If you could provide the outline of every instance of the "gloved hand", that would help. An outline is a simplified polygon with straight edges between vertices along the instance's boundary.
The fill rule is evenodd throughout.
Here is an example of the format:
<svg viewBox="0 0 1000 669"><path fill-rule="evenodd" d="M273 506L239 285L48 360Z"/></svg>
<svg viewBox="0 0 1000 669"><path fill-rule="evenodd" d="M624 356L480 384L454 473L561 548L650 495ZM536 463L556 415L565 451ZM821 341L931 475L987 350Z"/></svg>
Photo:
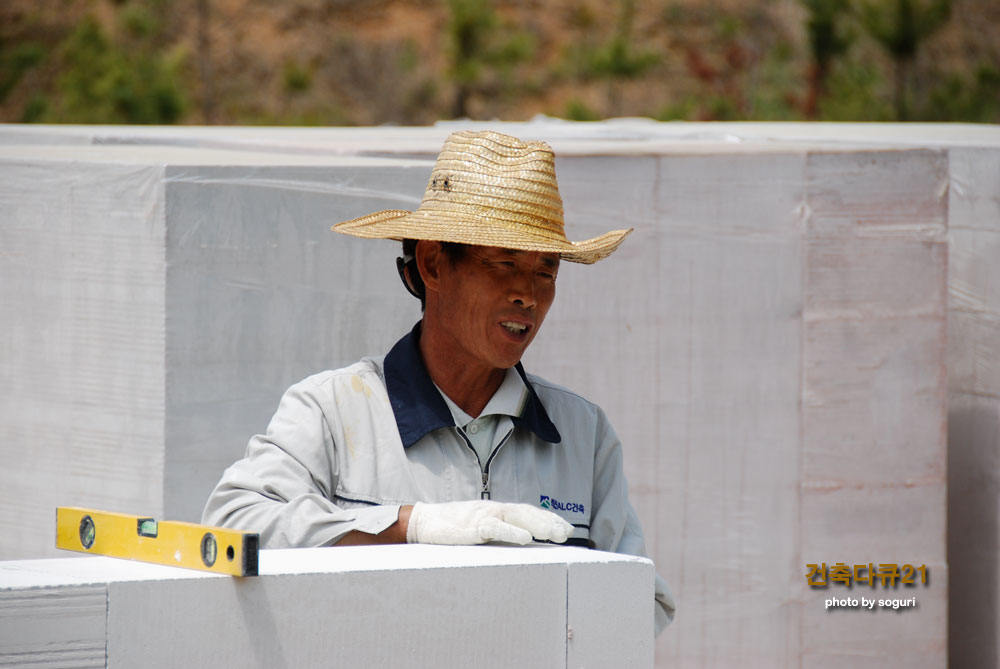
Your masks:
<svg viewBox="0 0 1000 669"><path fill-rule="evenodd" d="M486 500L467 501L431 504L417 503L413 506L409 521L406 537L407 543L421 543L451 545L468 545L496 541L520 544L530 543L532 539L549 540L559 543L565 542L573 532L573 526L552 512L521 503L503 503Z"/></svg>

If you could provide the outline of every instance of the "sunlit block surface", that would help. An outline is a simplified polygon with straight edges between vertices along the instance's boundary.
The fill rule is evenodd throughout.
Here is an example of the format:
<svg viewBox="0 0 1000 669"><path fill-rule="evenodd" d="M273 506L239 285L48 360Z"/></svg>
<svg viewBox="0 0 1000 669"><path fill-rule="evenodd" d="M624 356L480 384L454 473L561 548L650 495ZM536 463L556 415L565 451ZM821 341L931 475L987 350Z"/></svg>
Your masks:
<svg viewBox="0 0 1000 669"><path fill-rule="evenodd" d="M653 662L653 567L648 560L581 549L538 545L525 547L392 546L261 551L259 577L238 578L103 557L0 562L0 665L20 666L30 660L33 666L192 667L205 665L263 667L370 666L446 667L651 667Z"/></svg>

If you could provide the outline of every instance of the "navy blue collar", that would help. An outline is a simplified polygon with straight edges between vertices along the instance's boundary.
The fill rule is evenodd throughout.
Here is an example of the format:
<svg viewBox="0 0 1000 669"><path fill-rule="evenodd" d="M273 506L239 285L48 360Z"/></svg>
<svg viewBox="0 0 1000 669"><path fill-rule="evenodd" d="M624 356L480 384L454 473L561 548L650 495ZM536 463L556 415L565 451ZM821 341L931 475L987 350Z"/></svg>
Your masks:
<svg viewBox="0 0 1000 669"><path fill-rule="evenodd" d="M385 357L383 364L383 372L390 403L404 447L409 447L430 432L443 427L452 427L456 424L450 410L428 374L419 349L420 321L410 332L397 342ZM514 425L531 431L544 441L551 443L561 443L561 436L545 410L533 387L528 381L522 366L519 362L515 367L529 393L520 416L511 417Z"/></svg>

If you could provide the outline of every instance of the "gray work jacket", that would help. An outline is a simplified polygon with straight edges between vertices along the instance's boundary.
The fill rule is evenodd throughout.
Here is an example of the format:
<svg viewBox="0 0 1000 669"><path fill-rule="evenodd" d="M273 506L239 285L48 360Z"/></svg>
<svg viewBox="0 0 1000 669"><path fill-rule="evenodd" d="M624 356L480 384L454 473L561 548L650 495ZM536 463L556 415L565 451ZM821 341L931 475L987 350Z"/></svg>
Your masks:
<svg viewBox="0 0 1000 669"><path fill-rule="evenodd" d="M620 442L601 408L568 390L517 369L528 390L519 414L506 423L507 434L482 464L428 375L418 349L419 325L383 358L366 358L348 367L316 374L288 388L265 434L251 438L244 458L228 468L210 496L202 517L202 523L259 532L263 548L312 547L333 544L351 530L377 534L395 523L400 505L486 498L539 506L557 513L576 528L569 542L624 554L646 556L641 526L628 498ZM674 602L665 582L657 574L655 616L657 634L673 619Z"/></svg>

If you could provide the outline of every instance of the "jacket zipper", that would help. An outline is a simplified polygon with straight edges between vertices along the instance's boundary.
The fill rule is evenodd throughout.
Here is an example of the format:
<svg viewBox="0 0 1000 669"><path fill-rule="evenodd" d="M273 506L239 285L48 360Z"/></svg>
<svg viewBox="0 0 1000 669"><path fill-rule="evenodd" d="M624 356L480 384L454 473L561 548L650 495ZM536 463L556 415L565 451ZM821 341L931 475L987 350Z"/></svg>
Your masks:
<svg viewBox="0 0 1000 669"><path fill-rule="evenodd" d="M484 466L479 457L478 453L468 437L461 428L456 426L455 428L475 457L480 466L482 479L481 496L481 500L489 500L491 497L489 483L489 469L492 462L498 452L507 442L513 431L513 429L509 432L492 452Z"/></svg>
<svg viewBox="0 0 1000 669"><path fill-rule="evenodd" d="M503 439L493 451L489 457L483 470L483 487L481 493L481 499L487 500L490 499L489 478L489 470L492 462L496 455L507 442L513 432L513 428Z"/></svg>

